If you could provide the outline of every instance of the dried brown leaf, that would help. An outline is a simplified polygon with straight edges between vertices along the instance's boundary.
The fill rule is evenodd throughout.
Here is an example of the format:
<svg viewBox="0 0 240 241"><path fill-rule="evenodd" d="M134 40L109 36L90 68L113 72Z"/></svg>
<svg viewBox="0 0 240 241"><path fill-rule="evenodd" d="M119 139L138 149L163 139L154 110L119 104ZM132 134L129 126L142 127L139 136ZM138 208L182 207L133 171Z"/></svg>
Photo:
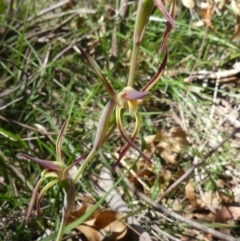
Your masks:
<svg viewBox="0 0 240 241"><path fill-rule="evenodd" d="M134 185L135 186L139 188L144 188L143 183L142 183L138 180L141 179L141 181L149 181L151 185L152 184L154 183L154 179L152 183L150 179L155 177L155 173L153 169L152 168L153 164L149 165L145 160L141 160L143 161L139 161L136 165L136 168L134 168L134 171L136 175L133 175L131 172L129 176L129 181L133 183ZM139 170L141 171L138 171Z"/></svg>
<svg viewBox="0 0 240 241"><path fill-rule="evenodd" d="M106 210L102 212L97 216L94 224L98 227L102 229L106 227L111 223L122 218L122 217L121 213L117 212L113 210Z"/></svg>
<svg viewBox="0 0 240 241"><path fill-rule="evenodd" d="M208 26L208 27L213 28L212 22L212 18L214 14L215 10L215 5L209 2L204 3L203 1L201 4L201 13L203 22Z"/></svg>
<svg viewBox="0 0 240 241"><path fill-rule="evenodd" d="M215 182L218 189L218 193L221 199L225 204L228 203L232 202L234 198L234 195L230 184L229 184L223 180L221 179L219 179Z"/></svg>
<svg viewBox="0 0 240 241"><path fill-rule="evenodd" d="M240 30L240 5L239 1L233 0L231 2L231 7L234 14L236 18L236 22L233 35L232 38L232 40L234 40L239 36Z"/></svg>
<svg viewBox="0 0 240 241"><path fill-rule="evenodd" d="M124 238L125 234L126 236L127 230L127 226L121 221L117 220L113 222L109 224L110 225L106 227L105 230L106 231L111 233L110 237L109 235L110 240L118 240ZM126 239L121 240L123 241Z"/></svg>
<svg viewBox="0 0 240 241"><path fill-rule="evenodd" d="M108 237L112 240L117 240L124 237L127 231L127 227L123 221L121 221L122 217L122 214L113 210L106 210L102 212L96 217L96 219L94 224L97 228L104 229L105 229L106 232L110 232L112 234Z"/></svg>
<svg viewBox="0 0 240 241"><path fill-rule="evenodd" d="M124 222L125 221L121 221L122 217L122 214L116 211L112 210L106 210L101 212L100 210L96 210L84 223L75 228L82 232L88 241L99 241L103 240L107 233L111 233L111 235L108 235L109 240L115 241L116 240L123 239L127 232L127 227ZM83 215L84 214L93 206L89 204L85 204L78 210L72 213L70 218L70 222L72 222Z"/></svg>
<svg viewBox="0 0 240 241"><path fill-rule="evenodd" d="M194 211L195 212L190 212L186 214L185 213L185 217L192 219L199 219L197 220L205 222L207 221L211 222L213 220L214 216L215 215L208 210L204 209L202 209L201 208Z"/></svg>
<svg viewBox="0 0 240 241"><path fill-rule="evenodd" d="M113 179L111 171L105 167L104 166L101 170L99 179L97 184L98 188L97 189L100 195L104 195L114 184L114 179ZM127 213L130 211L126 203L115 189L106 197L106 203L107 201L109 207L122 213ZM138 235L129 228L120 233L113 233L111 237L112 239L110 240L116 240L116 235L118 239L119 238L123 236L124 236L121 240L121 241L136 240L138 239ZM138 221L133 215L132 217L128 217L127 221L129 225L133 227L138 233L142 233L145 231L141 226ZM122 217L117 215L116 217ZM123 233L126 232L126 235Z"/></svg>
<svg viewBox="0 0 240 241"><path fill-rule="evenodd" d="M194 8L195 4L194 0L181 0L183 5L188 8L190 9Z"/></svg>
<svg viewBox="0 0 240 241"><path fill-rule="evenodd" d="M74 1L70 1L64 5L62 9L64 11L66 11L70 9L75 5L76 5L76 2Z"/></svg>
<svg viewBox="0 0 240 241"><path fill-rule="evenodd" d="M232 40L234 40L239 36L240 32L240 16L238 15L236 15L236 22L233 35L232 38Z"/></svg>
<svg viewBox="0 0 240 241"><path fill-rule="evenodd" d="M156 144L155 145L156 148L159 152L160 156L164 159L166 163L171 164L177 164L179 155L185 146L188 144L187 137L186 133L179 127L172 127L170 131L168 132L161 132L160 134L156 135L152 142Z"/></svg>
<svg viewBox="0 0 240 241"><path fill-rule="evenodd" d="M232 206L228 207L224 207L220 210L216 212L214 221L216 222L220 222L225 220L228 219L234 218L235 219L239 219L240 217L240 207Z"/></svg>
<svg viewBox="0 0 240 241"><path fill-rule="evenodd" d="M219 209L221 206L221 200L218 194L217 196L217 193L214 193L211 191L206 191L205 193L204 191L204 196L208 204L214 209ZM206 203L202 200L198 202L201 204L201 207L205 207L206 205Z"/></svg>
<svg viewBox="0 0 240 241"><path fill-rule="evenodd" d="M199 207L199 204L198 204L196 196L194 190L193 184L193 180L191 179L190 179L185 187L185 192L186 196L190 202L192 206L196 208Z"/></svg>
<svg viewBox="0 0 240 241"><path fill-rule="evenodd" d="M69 220L69 224L70 223L74 221L82 216L89 210L90 210L93 205L89 204L84 204L81 208L71 213ZM95 219L100 212L101 211L97 209L94 213L90 215L86 221L84 223L89 225L93 225L93 224L95 221Z"/></svg>
<svg viewBox="0 0 240 241"><path fill-rule="evenodd" d="M154 153L155 149L155 144L154 142L156 138L156 135L150 135L145 137L144 138L144 139L146 143L145 153L149 156L153 155L151 154Z"/></svg>
<svg viewBox="0 0 240 241"><path fill-rule="evenodd" d="M85 236L88 241L101 241L105 238L104 237L103 233L96 229L90 226L86 225L79 225L79 226L75 228L77 229L81 232L82 232L84 236Z"/></svg>
<svg viewBox="0 0 240 241"><path fill-rule="evenodd" d="M240 2L235 0L232 0L231 3L231 7L234 14L235 15L237 16L240 15Z"/></svg>
<svg viewBox="0 0 240 241"><path fill-rule="evenodd" d="M230 0L219 0L214 2L217 4L218 11L219 9L221 12L222 13L226 10L228 6L226 5L229 5Z"/></svg>
<svg viewBox="0 0 240 241"><path fill-rule="evenodd" d="M172 174L170 170L164 169L163 168L162 175L161 176L164 181L168 181L171 180L172 176Z"/></svg>

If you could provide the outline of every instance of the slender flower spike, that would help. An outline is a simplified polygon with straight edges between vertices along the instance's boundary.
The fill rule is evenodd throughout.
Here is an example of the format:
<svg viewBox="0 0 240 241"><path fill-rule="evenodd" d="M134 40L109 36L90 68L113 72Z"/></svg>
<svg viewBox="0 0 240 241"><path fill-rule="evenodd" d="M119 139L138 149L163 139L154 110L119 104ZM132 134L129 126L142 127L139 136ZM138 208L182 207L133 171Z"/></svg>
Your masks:
<svg viewBox="0 0 240 241"><path fill-rule="evenodd" d="M167 12L161 0L155 0L155 3L158 8L162 11L163 14L168 20L163 36L163 39L160 47L159 50L160 54L165 48L165 46L170 32L172 27L176 30L176 26L174 20L173 20L175 16L176 8L176 0L173 0L171 6L170 13Z"/></svg>
<svg viewBox="0 0 240 241"><path fill-rule="evenodd" d="M33 191L33 192L29 206L26 219L28 221L30 217L36 198L37 200L37 212L38 218L40 215L40 205L43 197L47 190L56 184L60 182L64 184L65 188L67 186L69 190L75 188L68 173L69 169L70 169L75 165L85 158L85 155L81 157L74 161L71 165L67 166L66 167L62 161L61 154L61 149L63 136L67 121L65 121L61 129L56 142L56 152L57 160L55 161L41 160L43 159L36 158L23 153L20 153L21 156L32 161L36 163L44 169L41 174L41 178L40 179L37 183ZM43 188L37 197L38 192L42 184L45 180L50 178L50 180ZM73 196L72 199L75 200L75 196ZM73 191L69 193L74 193Z"/></svg>
<svg viewBox="0 0 240 241"><path fill-rule="evenodd" d="M154 5L153 0L140 0L138 7L137 14L134 31L133 39L135 44L139 45L142 41L149 18Z"/></svg>

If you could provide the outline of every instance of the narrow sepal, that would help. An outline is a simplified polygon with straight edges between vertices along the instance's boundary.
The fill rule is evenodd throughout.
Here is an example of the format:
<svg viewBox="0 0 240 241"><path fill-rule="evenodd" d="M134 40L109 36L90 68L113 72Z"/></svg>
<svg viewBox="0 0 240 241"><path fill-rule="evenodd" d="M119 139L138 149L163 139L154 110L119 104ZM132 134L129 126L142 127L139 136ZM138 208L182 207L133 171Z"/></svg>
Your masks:
<svg viewBox="0 0 240 241"><path fill-rule="evenodd" d="M45 179L41 178L36 185L33 191L29 206L26 218L27 223L28 222L33 209L34 204L37 196L38 191L41 185L44 180Z"/></svg>
<svg viewBox="0 0 240 241"><path fill-rule="evenodd" d="M169 14L167 10L161 0L154 0L154 2L157 7L162 13L163 15L168 21L174 29L176 29L176 25L173 18L172 18L171 14ZM175 4L175 0L173 2L173 4Z"/></svg>
<svg viewBox="0 0 240 241"><path fill-rule="evenodd" d="M84 57L88 62L91 66L97 75L98 75L106 89L113 100L115 100L116 103L117 101L117 100L115 92L113 88L106 78L105 77L100 70L98 66L94 60L79 46L78 47Z"/></svg>
<svg viewBox="0 0 240 241"><path fill-rule="evenodd" d="M53 171L58 172L62 170L61 164L60 163L46 160L44 160L30 156L26 154L22 153L20 153L20 155L36 163L40 166L49 170L49 171Z"/></svg>
<svg viewBox="0 0 240 241"><path fill-rule="evenodd" d="M143 87L141 91L148 91L155 85L159 78L166 66L168 58L168 51L167 47L166 47L163 61L160 66L157 72L147 84Z"/></svg>
<svg viewBox="0 0 240 241"><path fill-rule="evenodd" d="M160 54L164 49L166 45L167 40L172 27L173 27L172 22L171 23L168 19L163 36L163 39L159 49ZM174 24L175 24L174 21L175 11L176 5L175 0L174 0L171 6L170 12L169 14L171 17Z"/></svg>
<svg viewBox="0 0 240 241"><path fill-rule="evenodd" d="M66 167L63 172L62 179L66 179L68 171L74 166L80 162L84 159L86 158L87 154L85 154L75 160L72 164Z"/></svg>

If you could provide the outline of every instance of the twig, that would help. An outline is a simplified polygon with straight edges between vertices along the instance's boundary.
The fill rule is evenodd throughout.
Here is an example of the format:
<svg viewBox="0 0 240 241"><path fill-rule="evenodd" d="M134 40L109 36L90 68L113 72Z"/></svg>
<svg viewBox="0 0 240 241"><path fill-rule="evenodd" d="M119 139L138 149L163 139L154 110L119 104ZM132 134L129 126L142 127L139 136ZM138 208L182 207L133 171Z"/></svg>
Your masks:
<svg viewBox="0 0 240 241"><path fill-rule="evenodd" d="M194 65L190 73L190 79L197 66L202 55L206 41L206 39L209 27L207 25L204 32L203 40L202 38L202 43L199 49L198 55Z"/></svg>
<svg viewBox="0 0 240 241"><path fill-rule="evenodd" d="M8 123L9 122L15 123L16 124L28 130L29 130L40 133L41 134L47 136L52 143L54 143L53 139L50 137L53 135L58 135L54 132L49 132L38 129L28 125L22 123L14 120L12 119L8 119L0 115L0 120L2 120Z"/></svg>
<svg viewBox="0 0 240 241"><path fill-rule="evenodd" d="M65 20L59 24L58 24L52 28L44 29L42 31L42 29L36 32L31 32L26 34L25 38L26 40L30 40L31 38L38 37L44 35L48 35L54 32L58 29L62 27L71 21L77 14L78 13L74 13ZM8 45L10 46L7 47L11 47L15 45L16 45L17 41L15 41ZM4 51L2 50L0 52L1 53ZM18 28L17 26L16 28Z"/></svg>
<svg viewBox="0 0 240 241"><path fill-rule="evenodd" d="M59 24L55 25L54 28L50 28L41 30L37 32L32 32L34 33L30 32L29 34L26 34L25 39L28 40L34 37L45 35L55 32L56 30L62 27L71 21L77 14L72 14L72 15L67 18L67 19L63 21ZM13 45L14 46L17 41L11 44Z"/></svg>
<svg viewBox="0 0 240 241"><path fill-rule="evenodd" d="M10 102L5 105L0 107L0 110L4 110L5 109L9 106L10 106L15 103L23 99L25 97L21 96L23 97L20 97Z"/></svg>
<svg viewBox="0 0 240 241"><path fill-rule="evenodd" d="M199 173L197 168L194 169L195 176L195 180L197 184L197 186L200 196L202 200L205 204L208 209L213 213L216 213L216 210L211 206L206 197L202 189L201 184L202 179L200 174ZM200 146L199 151L200 152L202 152L208 142L207 140ZM197 164L199 161L199 160L198 156L195 156L193 160L193 164ZM208 123L210 123L209 121Z"/></svg>
<svg viewBox="0 0 240 241"><path fill-rule="evenodd" d="M230 139L233 138L236 133L240 131L240 128L237 128L233 130L231 134L227 137L214 148L205 155L201 161L193 165L186 171L184 175L183 175L175 182L161 195L157 198L156 202L159 202L164 198L171 192L180 184L190 176L194 170L196 168L200 166L210 157L221 147Z"/></svg>
<svg viewBox="0 0 240 241"><path fill-rule="evenodd" d="M62 43L67 44L67 47L66 47L60 52L56 55L52 61L53 62L60 58L62 55L72 48L78 43L80 42L88 36L93 33L99 30L100 29L109 22L114 20L114 19L118 17L118 16L122 10L118 10L120 11L116 13L116 14L108 19L105 23L98 26L90 31L79 38L74 40L73 42L69 43L67 43L67 41L61 37L58 38ZM128 5L132 4L133 3L128 3Z"/></svg>
<svg viewBox="0 0 240 241"><path fill-rule="evenodd" d="M130 172L133 176L133 177L137 179L138 182L142 185L145 190L149 192L150 191L150 187L141 179L135 171L131 169ZM125 168L128 169L131 167L123 160L122 159L120 164Z"/></svg>
<svg viewBox="0 0 240 241"><path fill-rule="evenodd" d="M228 241L240 241L240 239L235 238L231 236L220 232L213 229L207 227L201 224L190 219L186 218L175 212L161 205L156 201L154 201L144 194L136 189L128 180L126 177L125 179L124 179L127 185L137 196L150 205L158 210L163 212L168 215L184 223L185 223L191 227L202 231L210 234L214 236L215 237ZM234 135L236 133L235 131Z"/></svg>
<svg viewBox="0 0 240 241"><path fill-rule="evenodd" d="M240 124L239 117L238 113L240 109L240 107L236 109L230 111L230 112L225 109L227 108L222 107L218 102L218 105L216 109L217 114L222 115L220 116L224 116L222 120L220 122L216 128L217 129L219 129L222 124L223 126L223 123L227 120L229 121L231 125L232 125L236 128L240 128ZM220 98L219 101L221 100Z"/></svg>
<svg viewBox="0 0 240 241"><path fill-rule="evenodd" d="M26 182L26 184L31 191L33 190L33 186L30 184L28 180L26 180L25 176L15 167L9 163L7 163L6 166L6 168L10 169L23 183ZM7 158L2 151L0 151L0 155L3 160L7 159Z"/></svg>
<svg viewBox="0 0 240 241"><path fill-rule="evenodd" d="M31 191L33 191L33 186L28 182L30 181L26 180L26 178L20 171L19 172L17 168L10 164L8 164L9 169L11 169L11 171L15 173L15 174L23 183L26 182L26 184Z"/></svg>
<svg viewBox="0 0 240 241"><path fill-rule="evenodd" d="M152 225L151 228L155 231L162 234L164 236L171 240L176 241L181 241L181 240L177 238L162 230L156 225Z"/></svg>
<svg viewBox="0 0 240 241"><path fill-rule="evenodd" d="M201 181L202 181L200 176L202 176L199 173L197 168L196 167L194 171L195 173L195 181L197 184L197 188L199 192L201 198L204 203L209 210L214 214L216 213L216 211L211 205L208 201L202 189L201 185ZM192 163L198 163L198 157L196 156L194 158L194 162Z"/></svg>
<svg viewBox="0 0 240 241"><path fill-rule="evenodd" d="M29 22L30 21L37 17L39 17L47 13L63 6L70 2L70 0L64 0L62 1L57 3L49 7L42 10L35 15L34 16L30 16L27 21Z"/></svg>
<svg viewBox="0 0 240 241"><path fill-rule="evenodd" d="M28 77L30 74L24 71L23 68L22 68L18 65L13 62L12 60L1 57L0 58L1 59L4 61L5 61L9 62L23 72L23 74L24 74ZM14 88L14 90L18 88L19 88L19 86L18 86ZM0 97L1 97L3 93L1 95L0 93ZM22 85L21 83L20 87L21 85Z"/></svg>
<svg viewBox="0 0 240 241"><path fill-rule="evenodd" d="M31 23L30 27L33 27L44 22L52 20L56 18L60 18L64 17L68 15L77 14L79 15L84 14L96 14L97 11L92 9L80 8L82 9L74 9L62 12L54 13L53 13L50 15L48 15L35 22Z"/></svg>
<svg viewBox="0 0 240 241"><path fill-rule="evenodd" d="M213 119L215 107L216 106L216 102L218 90L220 77L220 71L217 72L217 77L214 91L212 105L210 115L210 119ZM210 125L210 122L209 123Z"/></svg>
<svg viewBox="0 0 240 241"><path fill-rule="evenodd" d="M128 0L121 0L120 3L119 9L116 9L117 14L118 13L116 18L115 19L113 32L112 36L111 53L114 58L117 58L118 54L118 45L119 47L118 41L117 32L120 20L120 19L125 17L127 12L128 2Z"/></svg>

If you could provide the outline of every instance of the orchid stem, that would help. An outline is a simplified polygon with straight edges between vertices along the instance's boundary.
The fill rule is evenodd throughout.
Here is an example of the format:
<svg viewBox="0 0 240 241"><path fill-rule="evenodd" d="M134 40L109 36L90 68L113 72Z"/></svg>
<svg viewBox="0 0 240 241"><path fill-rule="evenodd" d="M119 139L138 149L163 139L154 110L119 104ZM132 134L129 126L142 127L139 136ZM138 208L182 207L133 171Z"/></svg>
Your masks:
<svg viewBox="0 0 240 241"><path fill-rule="evenodd" d="M61 222L58 232L58 234L56 240L57 241L62 241L62 239L64 232L67 222L64 218L63 216Z"/></svg>
<svg viewBox="0 0 240 241"><path fill-rule="evenodd" d="M128 82L128 86L133 87L135 74L137 65L137 61L139 49L140 43L136 42L135 41L133 48L131 59L129 74Z"/></svg>
<svg viewBox="0 0 240 241"><path fill-rule="evenodd" d="M74 179L73 178L73 183L76 183L84 171L86 167L95 155L96 154L98 150L97 150L94 148L93 148L84 161L78 170L78 171Z"/></svg>

